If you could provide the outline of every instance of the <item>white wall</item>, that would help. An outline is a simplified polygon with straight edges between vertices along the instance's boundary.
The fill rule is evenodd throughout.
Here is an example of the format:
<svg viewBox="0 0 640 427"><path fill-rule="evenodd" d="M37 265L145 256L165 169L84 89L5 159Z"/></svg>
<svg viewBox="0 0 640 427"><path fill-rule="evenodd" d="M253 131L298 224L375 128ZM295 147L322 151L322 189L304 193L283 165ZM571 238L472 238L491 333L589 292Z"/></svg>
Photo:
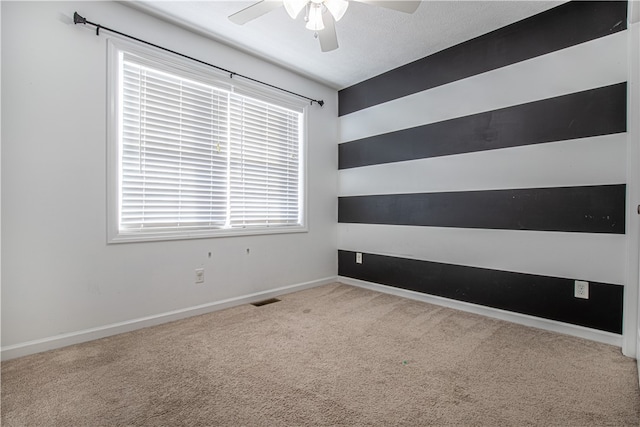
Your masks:
<svg viewBox="0 0 640 427"><path fill-rule="evenodd" d="M2 336L3 358L8 349L12 356L57 345L54 338L183 309L298 284L313 284L336 277L337 95L334 90L113 2L2 2L2 248ZM309 233L110 245L106 245L106 40L110 35L104 30L98 38L93 27L72 24L73 11L93 21L217 65L327 102L323 108L314 105L309 110L308 183ZM205 267L205 285L194 284L194 268Z"/></svg>
<svg viewBox="0 0 640 427"><path fill-rule="evenodd" d="M0 243L1 241L1 235L2 223L1 214L2 210L1 195L1 167L2 137L1 139L2 119L1 121L2 114L1 101L0 104ZM2 303L1 305L2 298L1 294L2 284L2 278L0 273L0 337L1 335L1 327L2 323L1 318L1 309ZM2 78L2 59L0 54L0 83ZM1 254L1 243L0 246L0 272L2 271ZM0 26L2 21L2 7L0 7ZM1 84L0 85L0 100L2 99L2 95ZM2 44L1 30L0 32L0 47Z"/></svg>
<svg viewBox="0 0 640 427"><path fill-rule="evenodd" d="M629 189L630 197L631 210L630 215L634 217L634 227L630 233L630 249L628 267L629 283L635 284L635 293L630 293L629 298L635 298L637 304L631 313L627 313L626 324L634 324L634 332L630 331L624 335L629 338L633 336L634 340L627 339L627 348L635 343L636 349L635 357L638 363L639 382L640 380L640 300L638 267L639 261L638 247L640 239L640 233L638 227L638 216L632 211L638 206L640 187L640 173L637 166L640 162L640 0L629 1L628 15L629 22L629 91L631 95L628 100L629 106L628 126L629 138L629 160L635 167L629 170L629 181L634 183L633 187Z"/></svg>

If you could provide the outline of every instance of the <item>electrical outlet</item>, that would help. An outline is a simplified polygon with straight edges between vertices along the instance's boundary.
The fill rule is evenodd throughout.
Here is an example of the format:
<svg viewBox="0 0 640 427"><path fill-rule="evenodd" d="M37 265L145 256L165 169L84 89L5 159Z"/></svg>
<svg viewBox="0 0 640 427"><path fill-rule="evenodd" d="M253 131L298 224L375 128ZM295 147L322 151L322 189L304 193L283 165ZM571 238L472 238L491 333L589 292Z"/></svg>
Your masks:
<svg viewBox="0 0 640 427"><path fill-rule="evenodd" d="M575 282L574 295L577 298L585 299L589 299L589 282L576 280Z"/></svg>
<svg viewBox="0 0 640 427"><path fill-rule="evenodd" d="M363 262L363 260L362 253L358 252L356 254L356 263L358 264L362 264Z"/></svg>
<svg viewBox="0 0 640 427"><path fill-rule="evenodd" d="M199 269L195 269L195 283L198 284L204 283L204 268L197 268Z"/></svg>

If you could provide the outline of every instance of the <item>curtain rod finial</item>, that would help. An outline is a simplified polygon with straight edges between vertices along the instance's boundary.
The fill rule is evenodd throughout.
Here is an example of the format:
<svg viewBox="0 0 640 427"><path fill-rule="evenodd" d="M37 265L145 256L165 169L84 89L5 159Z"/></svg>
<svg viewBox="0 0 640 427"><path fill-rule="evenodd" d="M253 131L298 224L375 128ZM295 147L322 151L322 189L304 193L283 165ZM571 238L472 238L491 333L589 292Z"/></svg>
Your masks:
<svg viewBox="0 0 640 427"><path fill-rule="evenodd" d="M78 23L86 24L87 22L86 18L83 17L76 12L74 12L74 24L80 24Z"/></svg>
<svg viewBox="0 0 640 427"><path fill-rule="evenodd" d="M324 107L323 106L325 102L322 100L318 100L320 101L316 101L320 107Z"/></svg>

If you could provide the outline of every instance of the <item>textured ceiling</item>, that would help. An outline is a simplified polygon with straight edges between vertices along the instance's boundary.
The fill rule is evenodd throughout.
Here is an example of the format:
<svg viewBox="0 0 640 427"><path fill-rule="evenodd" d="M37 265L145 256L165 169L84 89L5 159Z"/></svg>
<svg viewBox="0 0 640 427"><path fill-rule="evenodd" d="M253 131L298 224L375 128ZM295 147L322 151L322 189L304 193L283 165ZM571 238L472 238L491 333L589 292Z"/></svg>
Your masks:
<svg viewBox="0 0 640 427"><path fill-rule="evenodd" d="M303 16L293 21L281 7L242 26L229 22L228 16L254 3L254 1L151 1L146 0L125 3L161 18L185 27L314 79L336 89L344 88L389 70L551 8L565 1L436 1L424 0L416 12L412 15L352 1L343 19L335 25L340 47L334 51L322 53L312 32L304 28Z"/></svg>

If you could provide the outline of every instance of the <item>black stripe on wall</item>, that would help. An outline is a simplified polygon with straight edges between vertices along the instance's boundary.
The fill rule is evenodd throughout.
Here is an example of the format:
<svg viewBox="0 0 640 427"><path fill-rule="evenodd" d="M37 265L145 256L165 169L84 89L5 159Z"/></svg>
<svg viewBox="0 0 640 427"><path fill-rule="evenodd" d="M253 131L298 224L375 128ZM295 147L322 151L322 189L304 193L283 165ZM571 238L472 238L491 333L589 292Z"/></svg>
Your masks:
<svg viewBox="0 0 640 427"><path fill-rule="evenodd" d="M403 66L339 91L339 116L345 115L375 105L508 65L572 46L626 29L627 5L626 1L571 1L542 13L507 26Z"/></svg>
<svg viewBox="0 0 640 427"><path fill-rule="evenodd" d="M347 277L423 293L568 323L619 334L622 334L623 285L589 282L589 300L574 298L574 281L570 279L535 275L416 260L364 253L362 264L355 264L355 252L339 250L339 276Z"/></svg>
<svg viewBox="0 0 640 427"><path fill-rule="evenodd" d="M380 195L339 197L338 222L343 223L357 223L472 228L552 231L625 234L625 184L611 185L477 191Z"/></svg>
<svg viewBox="0 0 640 427"><path fill-rule="evenodd" d="M339 168L343 169L378 164L504 148L626 132L627 83L620 83L599 88L449 120L339 144Z"/></svg>

